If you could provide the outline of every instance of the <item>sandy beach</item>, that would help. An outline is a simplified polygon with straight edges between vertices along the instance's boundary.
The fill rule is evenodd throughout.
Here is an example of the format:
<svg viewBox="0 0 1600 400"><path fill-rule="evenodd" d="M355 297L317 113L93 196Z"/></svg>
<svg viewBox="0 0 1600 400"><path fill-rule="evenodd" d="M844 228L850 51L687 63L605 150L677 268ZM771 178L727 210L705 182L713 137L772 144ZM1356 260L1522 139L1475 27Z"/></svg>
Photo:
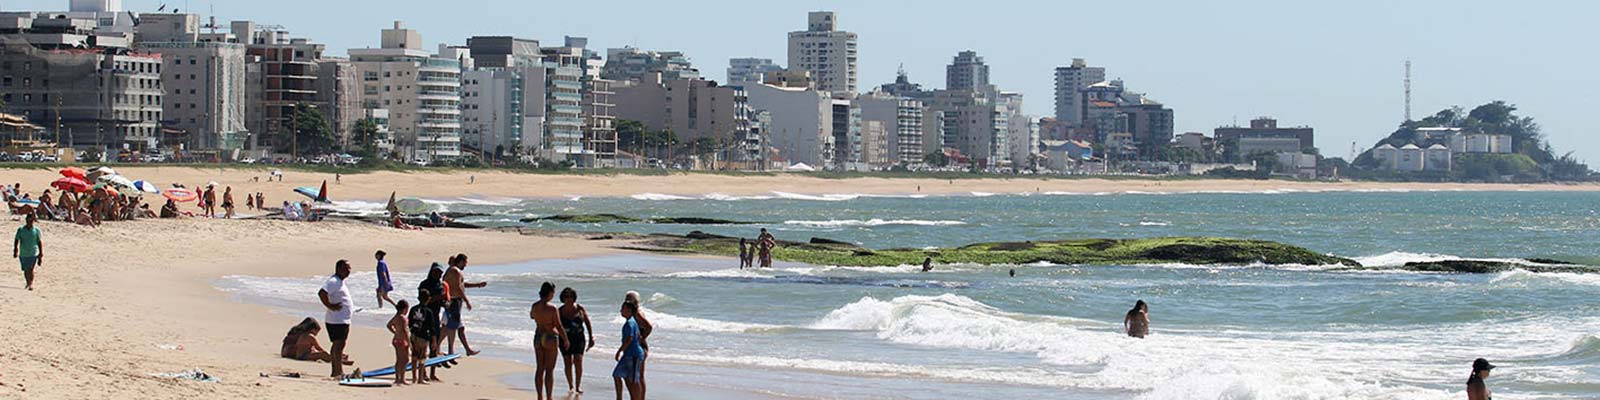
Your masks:
<svg viewBox="0 0 1600 400"><path fill-rule="evenodd" d="M602 253L605 243L488 232L448 230L409 232L350 222L308 223L190 219L106 223L97 229L43 222L46 257L34 292L25 291L16 272L0 283L0 301L7 305L0 313L0 334L10 339L0 342L6 365L0 371L0 398L248 398L279 399L339 398L502 398L527 397L502 385L500 377L524 368L512 362L483 357L473 357L441 375L447 384L397 389L343 389L326 378L328 364L284 360L276 355L283 332L305 315L322 319L321 311L289 316L261 306L242 303L214 287L211 281L232 274L303 277L330 274L333 261L343 257L368 270L373 249L387 249L396 269L415 271L460 251L472 255L474 262L499 263L538 258L582 257ZM373 368L393 364L386 331L360 326L353 330L349 353L359 366ZM198 367L222 382L205 383L155 377L150 374L185 371ZM300 372L305 379L261 378L259 373ZM4 223L12 228L21 222L8 220Z"/></svg>
<svg viewBox="0 0 1600 400"><path fill-rule="evenodd" d="M375 172L337 176L329 173L286 171L283 181L266 181L271 168L258 169L174 167L118 167L120 173L133 179L144 179L165 187L177 182L193 188L213 181L242 193L264 192L272 207L286 199L304 200L291 192L295 187L316 186L327 180L332 198L344 200L383 200L396 191L400 197L443 198L474 197L555 198L578 196L629 196L648 193L688 196L716 193L730 195L763 195L779 192L814 195L831 194L944 194L1052 192L1076 193L1159 192L1175 193L1228 191L1253 192L1281 190L1322 191L1450 190L1455 191L1600 191L1600 184L1488 184L1448 183L1322 182L1263 180L1172 180L1044 179L1026 178L1004 179L965 179L869 178L829 179L787 174L743 176L707 174L676 174L661 176L627 175L565 175L478 171L432 172ZM0 182L22 182L26 191L36 191L58 177L52 170L0 170Z"/></svg>
<svg viewBox="0 0 1600 400"><path fill-rule="evenodd" d="M478 356L441 375L447 384L397 389L343 389L325 377L328 365L278 358L277 349L285 330L305 316L322 317L320 310L294 315L239 301L213 284L217 279L232 275L306 277L330 274L335 259L350 259L358 271L371 270L373 250L384 249L397 270L416 272L455 253L469 253L476 264L588 257L622 251L609 248L620 243L571 237L543 237L491 231L442 230L404 231L348 221L310 223L258 220L185 219L111 222L95 228L42 221L46 255L35 291L26 291L14 265L0 282L0 338L0 398L254 398L277 399L342 398L528 398L500 382L503 376L532 369L513 362ZM1503 185L1384 183L1313 183L1270 181L1037 180L1033 179L940 180L867 178L835 180L798 176L739 177L703 174L660 176L592 176L516 174L499 172L407 173L383 172L342 176L289 171L284 182L266 182L267 170L203 169L184 167L119 167L121 174L166 185L177 181L192 186L214 181L242 193L265 192L269 203L302 198L289 192L296 186L316 186L326 179L334 198L379 200L393 192L425 198L496 197L626 196L646 193L679 195L796 193L811 194L945 194L1047 192L1342 190L1596 191L1598 185ZM358 366L371 368L393 364L387 333L371 327L356 327L349 351ZM48 170L0 170L0 182L22 182L24 192L34 193L59 176ZM221 379L221 383L204 383L152 376L196 368ZM260 373L300 372L305 378L261 378ZM12 216L0 223L14 230L22 221Z"/></svg>

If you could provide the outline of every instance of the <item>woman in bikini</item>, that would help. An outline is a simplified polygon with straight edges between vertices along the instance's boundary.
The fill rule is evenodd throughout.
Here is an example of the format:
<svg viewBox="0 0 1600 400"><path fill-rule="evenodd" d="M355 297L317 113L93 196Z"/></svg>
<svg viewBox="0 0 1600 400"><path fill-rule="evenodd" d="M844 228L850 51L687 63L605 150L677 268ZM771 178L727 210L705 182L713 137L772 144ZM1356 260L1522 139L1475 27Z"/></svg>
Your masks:
<svg viewBox="0 0 1600 400"><path fill-rule="evenodd" d="M536 392L538 400L553 399L553 372L560 347L566 345L567 339L560 321L559 309L551 303L555 293L555 284L544 281L539 292L539 300L532 305L529 316L536 322L535 339L537 368L535 374Z"/></svg>

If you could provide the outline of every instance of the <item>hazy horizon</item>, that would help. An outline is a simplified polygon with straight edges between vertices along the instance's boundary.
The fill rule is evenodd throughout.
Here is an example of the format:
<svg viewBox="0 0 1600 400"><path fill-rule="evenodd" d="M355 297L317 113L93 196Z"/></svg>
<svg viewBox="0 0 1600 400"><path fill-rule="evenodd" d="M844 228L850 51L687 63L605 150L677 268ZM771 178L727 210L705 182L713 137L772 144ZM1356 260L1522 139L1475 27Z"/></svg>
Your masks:
<svg viewBox="0 0 1600 400"><path fill-rule="evenodd" d="M328 55L344 56L346 49L378 46L379 31L398 19L421 33L430 51L442 42L461 44L472 35L511 35L558 46L564 35L587 37L596 50L630 45L647 49L684 51L705 77L722 82L729 57L763 57L786 65L786 32L803 29L807 10L838 11L840 28L860 34L860 91L892 81L901 63L914 81L931 88L944 87L944 68L958 51L975 50L990 64L994 85L1024 94L1027 113L1041 117L1053 114L1054 69L1080 57L1175 110L1175 132L1211 132L1214 128L1269 114L1285 125L1308 125L1317 129L1317 144L1326 156L1348 157L1352 140L1364 148L1391 132L1403 118L1403 62L1413 61L1413 119L1419 119L1449 106L1471 107L1498 99L1518 105L1520 115L1535 118L1559 154L1571 151L1586 161L1600 160L1600 139L1588 134L1576 94L1597 92L1600 80L1581 69L1597 64L1600 54L1561 44L1565 38L1600 37L1600 27L1582 20L1600 7L1590 4L1516 4L1486 1L1385 3L1365 1L1323 4L1288 4L1267 1L1175 2L1131 7L1116 3L989 1L973 6L947 1L820 1L762 4L709 0L662 2L618 1L603 9L581 2L538 3L500 0L451 3L446 7L428 7L420 0L321 2L294 0L264 2L124 0L125 9L151 13L162 4L203 15L213 6L219 22L246 19L283 26L294 35L328 45ZM0 4L4 11L62 11L68 0L27 0Z"/></svg>

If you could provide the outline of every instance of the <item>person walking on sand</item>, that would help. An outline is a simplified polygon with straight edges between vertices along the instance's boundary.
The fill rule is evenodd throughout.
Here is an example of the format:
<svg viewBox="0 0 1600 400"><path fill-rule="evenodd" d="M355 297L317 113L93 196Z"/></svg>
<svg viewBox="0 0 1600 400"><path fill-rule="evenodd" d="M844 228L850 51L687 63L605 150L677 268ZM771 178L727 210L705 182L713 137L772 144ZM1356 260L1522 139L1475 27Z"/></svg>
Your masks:
<svg viewBox="0 0 1600 400"><path fill-rule="evenodd" d="M326 309L324 321L330 340L330 353L333 359L343 359L344 351L348 337L353 310L352 304L345 280L351 272L350 266L347 260L340 259L335 263L335 273L326 280L318 295L322 304ZM331 363L332 367L331 376L337 378L343 375L343 363Z"/></svg>
<svg viewBox="0 0 1600 400"><path fill-rule="evenodd" d="M1135 306L1125 315L1124 326L1128 336L1138 338L1145 338L1149 333L1149 317L1148 306L1146 302L1142 300L1137 300Z"/></svg>
<svg viewBox="0 0 1600 400"><path fill-rule="evenodd" d="M768 232L766 228L761 228L760 233L757 239L757 246L762 268L771 268L772 264L772 253L777 244L775 237Z"/></svg>
<svg viewBox="0 0 1600 400"><path fill-rule="evenodd" d="M407 315L409 308L409 303L404 299L395 304L396 313L388 323L386 327L392 334L392 339L391 343L395 351L396 358L394 366L395 374L394 385L404 385L406 366L410 359L411 354L409 350L411 343L408 330L409 326Z"/></svg>
<svg viewBox="0 0 1600 400"><path fill-rule="evenodd" d="M1487 387L1484 380L1488 378L1491 370L1496 367L1483 358L1478 358L1473 362L1472 373L1467 382L1467 390L1466 391L1468 400L1492 400L1492 396L1491 392Z"/></svg>
<svg viewBox="0 0 1600 400"><path fill-rule="evenodd" d="M35 267L42 264L43 253L41 232L36 225L37 217L29 213L25 218L25 225L18 228L14 236L13 256L18 259L25 279L25 289L32 291L35 277L34 272Z"/></svg>
<svg viewBox="0 0 1600 400"><path fill-rule="evenodd" d="M575 289L569 287L563 289L559 297L562 305L559 309L560 321L567 338L567 345L560 347L564 362L564 370L570 392L582 394L581 383L583 375L584 354L595 345L592 324L585 308L577 302L577 293Z"/></svg>
<svg viewBox="0 0 1600 400"><path fill-rule="evenodd" d="M622 400L625 386L630 400L642 400L646 398L642 385L643 381L642 372L643 361L645 356L645 350L642 345L642 335L637 317L639 306L637 302L631 299L624 301L619 312L625 320L622 329L622 343L613 358L618 362L612 373L617 400Z"/></svg>
<svg viewBox="0 0 1600 400"><path fill-rule="evenodd" d="M215 218L216 195L214 191L214 186L208 186L203 190L202 201L202 208L208 218Z"/></svg>
<svg viewBox="0 0 1600 400"><path fill-rule="evenodd" d="M443 276L444 281L449 291L449 301L445 310L445 334L449 341L448 354L454 354L454 345L458 336L468 357L479 354L479 351L472 350L467 340L462 313L463 304L468 311L472 309L471 301L466 295L466 288L482 288L487 286L487 282L465 282L464 271L468 263L468 257L463 253L452 257L449 261L450 266Z"/></svg>
<svg viewBox="0 0 1600 400"><path fill-rule="evenodd" d="M549 399L553 400L553 372L559 347L567 345L566 335L560 322L559 311L551 302L556 286L549 282L544 282L539 291L539 300L531 305L530 316L536 323L534 340L537 364L535 378L537 398L541 400Z"/></svg>
<svg viewBox="0 0 1600 400"><path fill-rule="evenodd" d="M230 185L225 190L223 197L222 205L225 214L223 218L229 219L233 218L235 214L234 211L234 198Z"/></svg>
<svg viewBox="0 0 1600 400"><path fill-rule="evenodd" d="M382 308L385 302L394 306L396 302L390 298L389 293L394 291L390 271L385 259L387 253L382 250L377 250L374 255L376 260L376 275L378 282L376 290L376 295L378 304L378 308Z"/></svg>

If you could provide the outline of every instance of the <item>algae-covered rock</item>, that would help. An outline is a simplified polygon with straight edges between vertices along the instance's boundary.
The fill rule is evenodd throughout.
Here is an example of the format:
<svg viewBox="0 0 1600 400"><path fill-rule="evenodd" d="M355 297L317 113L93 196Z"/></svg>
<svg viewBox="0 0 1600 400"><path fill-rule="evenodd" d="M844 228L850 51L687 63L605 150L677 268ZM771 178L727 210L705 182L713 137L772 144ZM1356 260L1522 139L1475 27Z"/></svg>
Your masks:
<svg viewBox="0 0 1600 400"><path fill-rule="evenodd" d="M927 249L868 249L845 242L814 237L809 243L781 242L773 255L775 259L821 265L874 266L916 265L931 257L935 263L1006 264L1023 264L1043 262L1058 264L1149 264L1172 263L1209 264L1287 264L1360 266L1353 260L1325 255L1291 245L1266 241L1203 237L1173 237L1140 239L1083 239L1052 241L982 243L953 248ZM738 239L703 234L695 232L687 236L656 236L647 245L715 255L738 255Z"/></svg>

